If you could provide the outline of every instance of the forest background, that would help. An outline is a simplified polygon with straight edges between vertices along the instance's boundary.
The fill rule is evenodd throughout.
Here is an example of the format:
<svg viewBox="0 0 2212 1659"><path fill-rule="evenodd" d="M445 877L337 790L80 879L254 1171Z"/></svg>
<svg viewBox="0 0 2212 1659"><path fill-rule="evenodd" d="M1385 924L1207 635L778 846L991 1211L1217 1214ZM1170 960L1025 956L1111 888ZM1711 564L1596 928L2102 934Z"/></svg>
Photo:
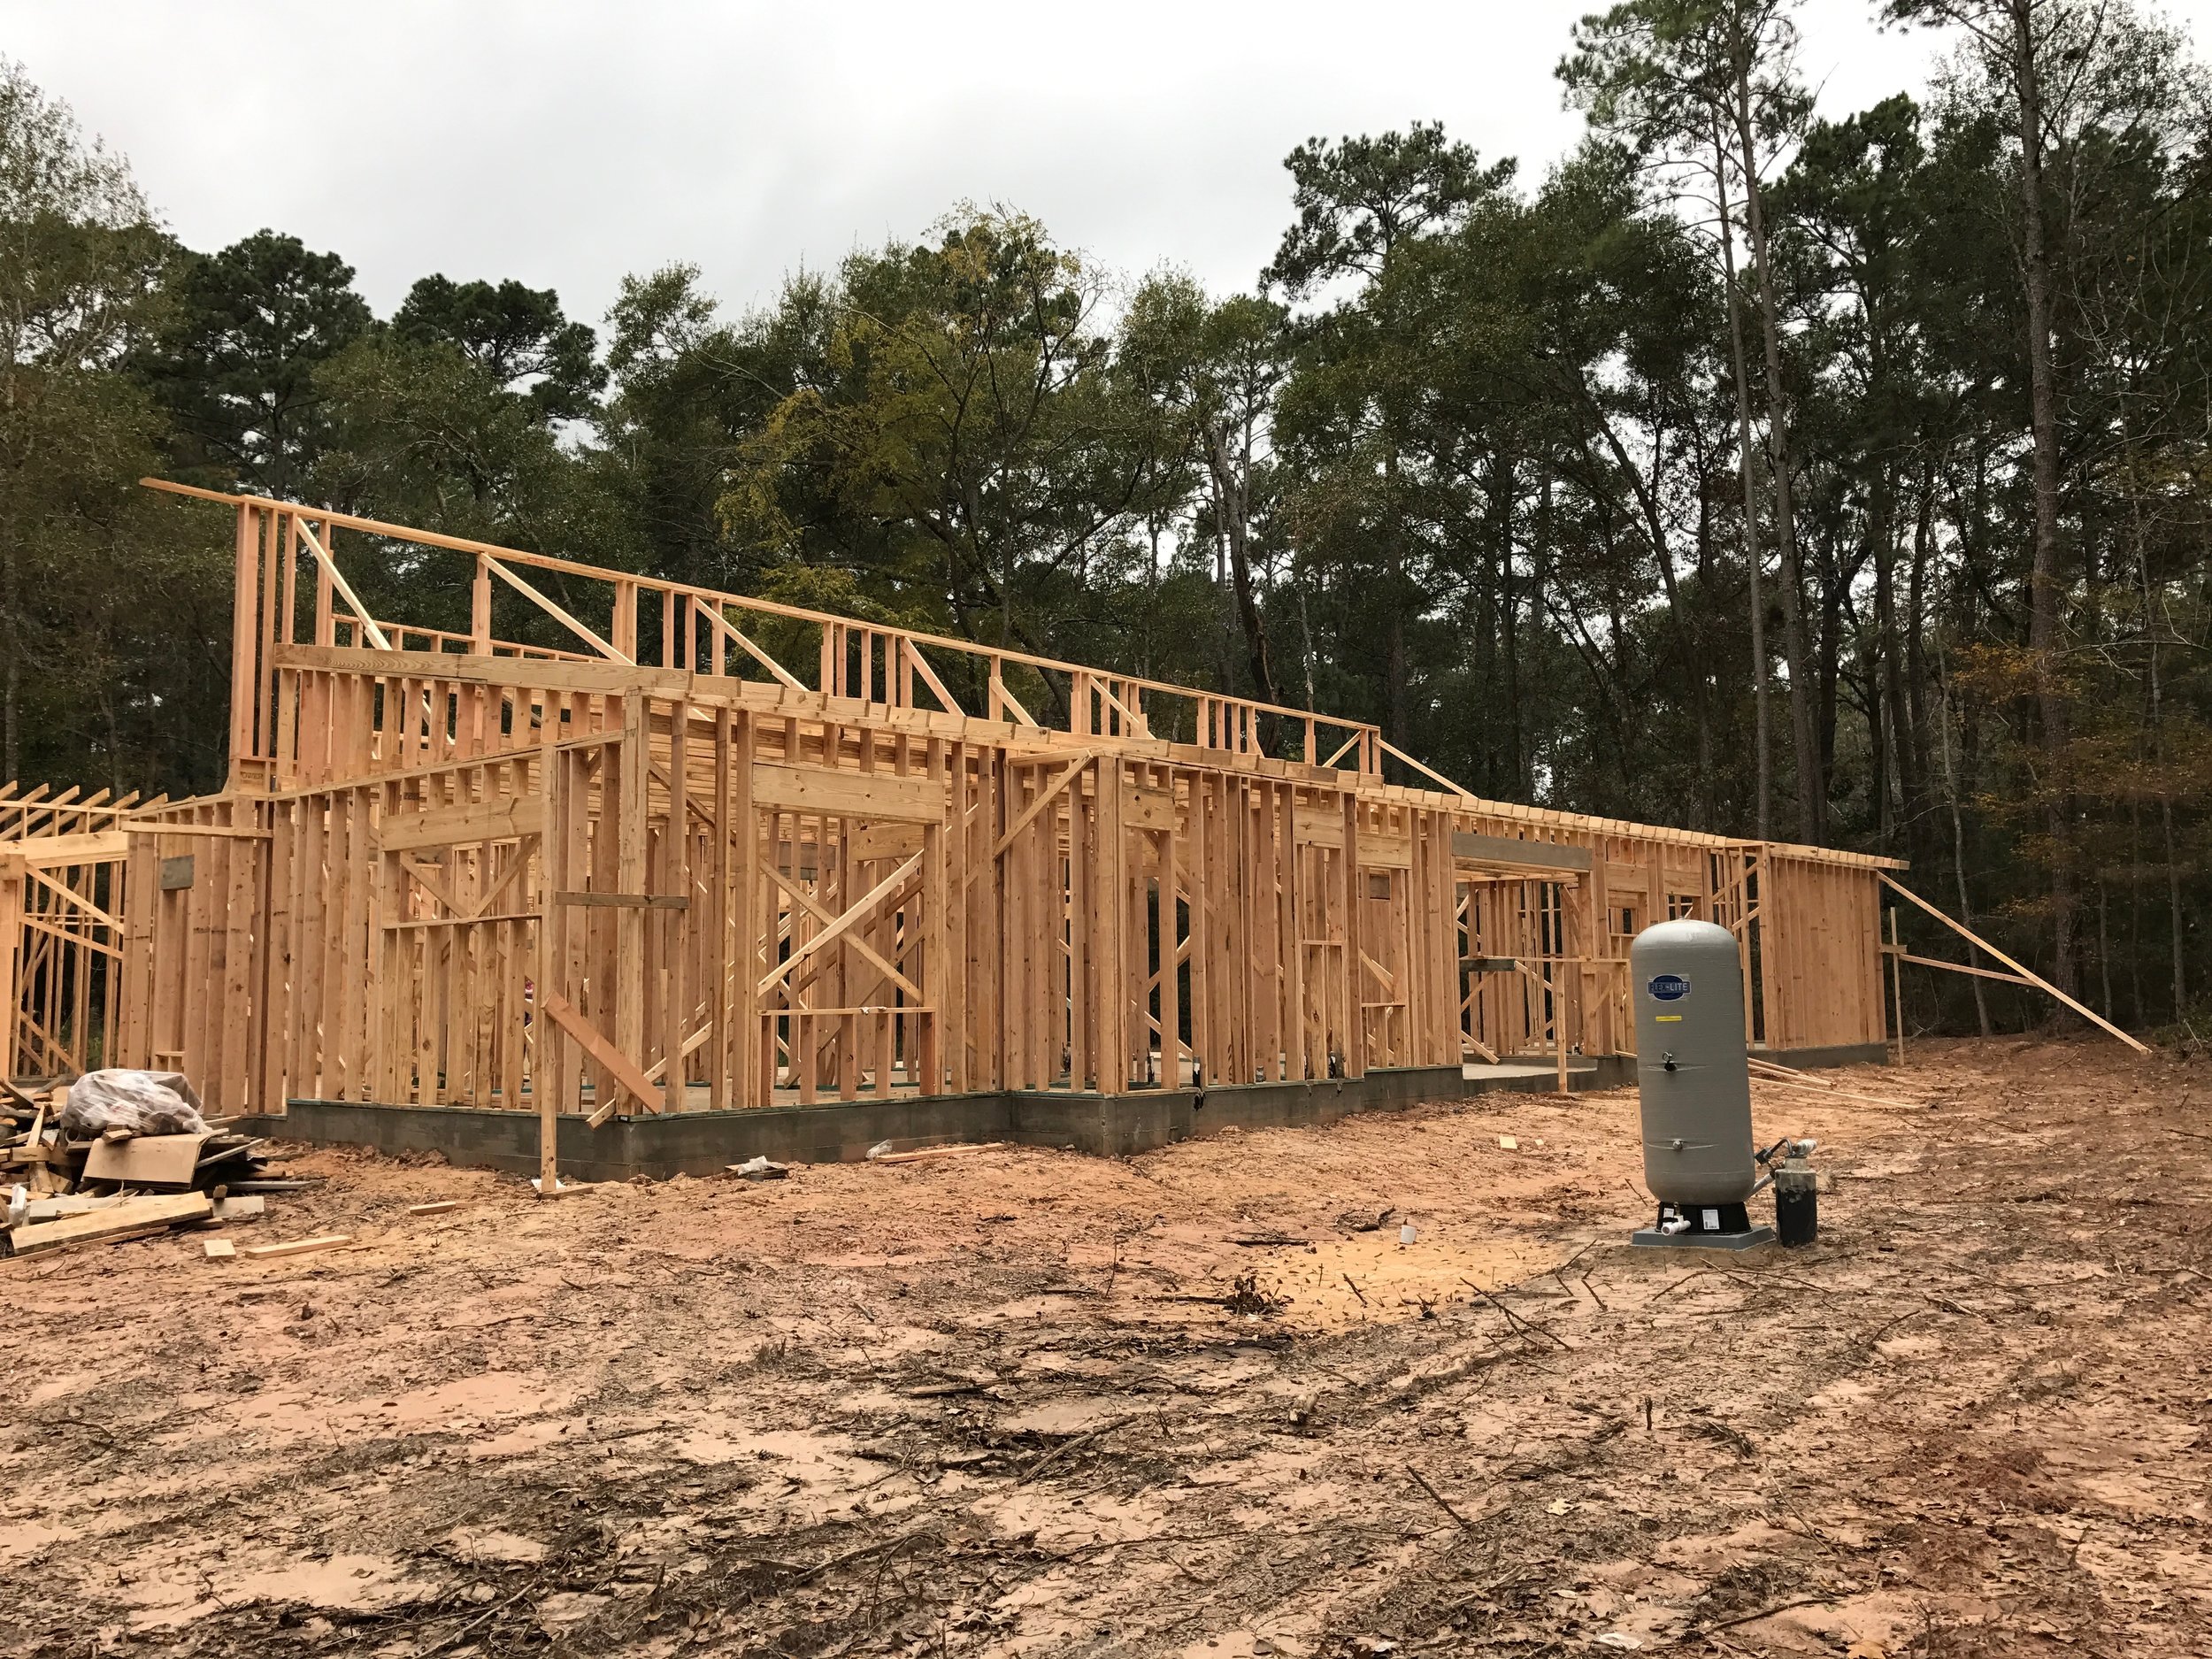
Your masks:
<svg viewBox="0 0 2212 1659"><path fill-rule="evenodd" d="M1948 54L1927 96L1830 111L1800 77L1792 0L1630 0L1576 27L1557 71L1586 136L1541 179L1427 125L1304 144L1287 158L1287 229L1249 292L1213 295L1170 264L1138 278L1102 268L1013 206L958 204L924 233L790 278L771 305L726 314L689 266L644 262L596 327L497 273L425 275L389 318L374 316L344 258L272 228L215 251L180 246L113 155L17 66L0 60L0 779L178 795L220 787L230 626L228 522L135 486L142 474L249 491L1374 721L1396 745L1488 797L1909 857L1917 888L2123 1025L2212 1036L2212 967L2205 959L2212 734L2212 88L2181 34L2125 0L1882 0L1869 22L1942 31ZM352 537L347 568L379 616L465 628L466 584L428 582L410 550ZM1907 987L1915 1027L1987 1031L2048 1018L2043 998L1945 974ZM543 618L501 613L503 635L531 639Z"/></svg>

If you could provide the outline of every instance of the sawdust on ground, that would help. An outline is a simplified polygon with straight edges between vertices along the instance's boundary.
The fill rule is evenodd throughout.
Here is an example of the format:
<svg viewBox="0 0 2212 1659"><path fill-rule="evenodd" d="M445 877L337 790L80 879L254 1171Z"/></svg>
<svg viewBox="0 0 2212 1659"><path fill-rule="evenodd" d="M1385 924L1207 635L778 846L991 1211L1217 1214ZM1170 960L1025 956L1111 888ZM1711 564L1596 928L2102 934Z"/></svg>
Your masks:
<svg viewBox="0 0 2212 1659"><path fill-rule="evenodd" d="M1852 1089L1927 1102L1903 1111L1761 1086L1760 1132L1817 1134L1839 1179L1816 1248L1722 1262L1624 1246L1644 1220L1632 1094L1488 1098L1307 1130L1219 1135L1121 1163L1012 1149L897 1166L818 1166L780 1184L692 1179L604 1187L543 1205L516 1179L326 1150L291 1158L328 1185L273 1202L241 1239L353 1233L350 1249L290 1259L211 1261L185 1236L0 1263L16 1356L13 1411L0 1436L0 1655L634 1655L1560 1653L2162 1655L2212 1651L2212 1533L2207 1533L2207 1190L2212 1141L2205 1071L2087 1043L1918 1045L1909 1068L1838 1074Z"/></svg>

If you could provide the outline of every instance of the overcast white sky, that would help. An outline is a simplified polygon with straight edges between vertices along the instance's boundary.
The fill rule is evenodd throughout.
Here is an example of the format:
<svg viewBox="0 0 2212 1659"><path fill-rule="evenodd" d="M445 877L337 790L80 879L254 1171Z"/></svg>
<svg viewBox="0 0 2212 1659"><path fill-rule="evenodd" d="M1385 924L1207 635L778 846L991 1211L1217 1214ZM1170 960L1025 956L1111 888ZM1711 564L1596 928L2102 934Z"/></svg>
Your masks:
<svg viewBox="0 0 2212 1659"><path fill-rule="evenodd" d="M252 4L246 0L0 0L0 49L132 162L150 200L183 241L210 250L269 225L346 257L379 313L388 313L418 275L510 278L558 289L571 314L597 321L624 273L688 259L730 308L766 301L787 271L831 264L855 247L916 234L957 200L1002 201L1040 216L1058 238L1128 273L1178 263L1219 291L1249 284L1289 218L1282 157L1299 142L1438 119L1490 157L1511 153L1534 173L1571 144L1578 129L1550 73L1588 0L1230 4L899 4L458 3ZM1876 30L1870 0L1807 0L1804 66L1836 113L1924 81L1936 49L1930 35ZM2171 10L2206 40L2212 0L2184 0Z"/></svg>

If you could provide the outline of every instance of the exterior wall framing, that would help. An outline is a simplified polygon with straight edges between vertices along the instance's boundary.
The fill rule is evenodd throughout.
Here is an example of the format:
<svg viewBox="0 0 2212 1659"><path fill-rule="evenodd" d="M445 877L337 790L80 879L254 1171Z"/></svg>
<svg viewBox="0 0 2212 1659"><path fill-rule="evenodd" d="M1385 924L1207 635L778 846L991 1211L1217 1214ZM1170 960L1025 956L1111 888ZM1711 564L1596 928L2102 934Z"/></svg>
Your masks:
<svg viewBox="0 0 2212 1659"><path fill-rule="evenodd" d="M1649 920L1691 914L1729 925L1742 942L1754 1038L1774 1049L1864 1047L1885 1040L1876 882L1894 862L1479 801L1389 747L1374 727L250 497L213 495L237 517L237 607L229 787L199 801L109 807L77 870L96 884L109 1011L97 1045L24 1047L23 899L33 839L0 840L0 926L12 1069L65 1071L94 1059L184 1071L215 1110L280 1116L289 1100L529 1112L553 1124L917 1097L1248 1088L1537 1056L1566 1080L1569 1056L1630 1053L1626 943ZM407 542L471 576L467 633L369 618L337 556L340 534ZM500 640L494 592L557 622L578 651ZM1386 782L1388 757L1439 787Z"/></svg>

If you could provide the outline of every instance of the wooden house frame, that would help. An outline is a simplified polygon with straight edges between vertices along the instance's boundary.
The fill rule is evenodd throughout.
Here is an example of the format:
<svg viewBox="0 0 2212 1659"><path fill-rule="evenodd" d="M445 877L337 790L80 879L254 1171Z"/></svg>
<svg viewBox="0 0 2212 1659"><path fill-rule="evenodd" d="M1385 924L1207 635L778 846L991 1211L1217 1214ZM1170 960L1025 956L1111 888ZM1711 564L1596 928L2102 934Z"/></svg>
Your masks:
<svg viewBox="0 0 2212 1659"><path fill-rule="evenodd" d="M60 848L0 823L0 940L50 934L86 958L73 974L47 961L31 977L83 1006L30 1016L20 950L0 979L12 1071L64 1071L104 1060L184 1071L216 1110L280 1115L294 1099L528 1110L542 1122L987 1091L1205 1089L1539 1058L1565 1079L1569 1056L1632 1053L1626 944L1651 919L1694 915L1729 926L1740 941L1752 1040L1775 1054L1878 1048L1886 1033L1877 881L1895 862L1478 800L1359 723L292 504L147 481L227 508L235 518L235 618L227 787L198 801L82 805ZM340 535L467 576L470 628L442 631L369 616L344 568ZM558 625L559 647L502 640L493 626L496 594ZM1385 781L1389 759L1422 787Z"/></svg>

